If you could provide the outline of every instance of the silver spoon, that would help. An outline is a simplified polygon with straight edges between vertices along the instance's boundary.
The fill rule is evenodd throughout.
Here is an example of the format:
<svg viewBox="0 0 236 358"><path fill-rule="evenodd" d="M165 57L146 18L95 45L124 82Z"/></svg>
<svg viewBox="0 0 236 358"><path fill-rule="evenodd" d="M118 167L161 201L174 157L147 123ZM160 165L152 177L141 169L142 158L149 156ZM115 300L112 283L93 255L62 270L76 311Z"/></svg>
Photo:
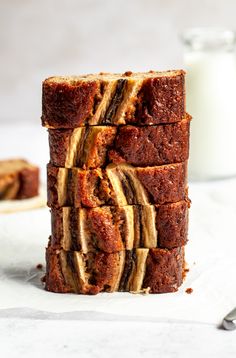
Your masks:
<svg viewBox="0 0 236 358"><path fill-rule="evenodd" d="M236 329L236 308L235 308L225 316L222 323L224 329L228 330L232 330Z"/></svg>

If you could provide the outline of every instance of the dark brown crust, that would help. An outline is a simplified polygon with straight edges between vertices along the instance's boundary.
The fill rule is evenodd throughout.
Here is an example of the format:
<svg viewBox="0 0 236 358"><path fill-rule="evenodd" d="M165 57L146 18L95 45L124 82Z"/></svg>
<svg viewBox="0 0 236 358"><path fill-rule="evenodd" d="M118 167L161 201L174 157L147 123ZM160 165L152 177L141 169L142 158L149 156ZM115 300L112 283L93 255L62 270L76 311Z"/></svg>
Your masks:
<svg viewBox="0 0 236 358"><path fill-rule="evenodd" d="M60 249L61 247L61 241L63 237L64 234L63 229L63 216L62 209L55 209L55 208L50 210L51 214L51 228L52 236L50 239L51 246L55 249L56 248Z"/></svg>
<svg viewBox="0 0 236 358"><path fill-rule="evenodd" d="M105 291L110 292L114 282L114 278L120 265L119 258L119 253L114 253L110 254L106 253L98 252L86 256L88 264L87 269L90 275L89 283L83 287L78 287L75 292L75 288L65 283L65 280L63 275L59 257L60 251L58 250L54 250L50 247L47 249L46 258L47 263L46 268L46 281L45 286L46 290L54 292L67 293L69 292L85 294L96 294ZM150 249L147 258L146 265L146 269L142 286L142 289L148 289L150 293L164 293L177 291L183 280L184 252L183 247L171 250L157 249ZM128 253L128 257L132 256L135 263L136 259L135 250ZM124 284L121 277L119 282L123 285L120 290L124 291ZM127 275L131 274L132 269L126 272ZM122 270L126 270L124 266Z"/></svg>
<svg viewBox="0 0 236 358"><path fill-rule="evenodd" d="M102 80L94 76L94 80L83 82L79 79L75 80L69 78L61 82L53 81L53 78L43 81L42 107L42 125L51 128L74 128L88 124L93 115L96 104L102 97L101 88ZM136 111L134 112L128 108L122 124L136 124L140 125L147 124L149 125L163 123L172 123L180 121L183 117L185 112L185 95L184 72L180 71L173 72L169 71L169 75L167 76L160 73L155 77L144 79L143 83L135 101ZM102 123L106 124L111 111L107 111L107 117L102 118ZM118 81L126 81L131 76L122 75ZM116 98L116 92L112 99ZM131 108L134 106L132 102Z"/></svg>
<svg viewBox="0 0 236 358"><path fill-rule="evenodd" d="M43 82L42 105L42 125L47 127L60 128L74 128L86 124L87 118L93 114L93 109L96 99L100 94L99 82L98 84L97 81L89 82L77 82L70 84L69 82L65 83L56 83L47 80Z"/></svg>
<svg viewBox="0 0 236 358"><path fill-rule="evenodd" d="M101 250L108 253L116 252L127 249L125 243L126 236L122 237L122 215L123 209L118 207L100 207L102 208L88 209L84 209L85 215L84 222L87 224L86 231L94 239L90 250ZM176 203L156 206L156 227L158 235L157 243L157 247L171 249L178 247L183 246L187 243L188 227L188 211L189 201L181 201ZM66 249L63 246L63 217L62 208L54 209L51 210L52 226L52 231L51 246L55 248L59 248ZM73 213L70 217L70 219L77 218L79 217L79 209L73 209ZM145 248L145 244L141 241L138 247ZM69 250L74 250L72 246ZM136 242L136 236L133 241Z"/></svg>
<svg viewBox="0 0 236 358"><path fill-rule="evenodd" d="M182 165L178 166L178 171L176 166L172 165L173 166L163 166L161 170L153 170L151 167L147 168L140 168L137 172L137 176L140 181L149 193L150 197L150 202L154 204L162 204L166 203L175 202L185 199L186 195L187 175L187 169L186 165Z"/></svg>
<svg viewBox="0 0 236 358"><path fill-rule="evenodd" d="M139 181L146 190L148 196L149 204L162 204L180 201L185 199L187 196L187 191L186 187L187 181L187 162L163 166L140 168L142 167L134 168L134 173ZM117 200L114 193L105 171L96 169L91 171L83 170L73 171L77 178L72 182L75 183L68 188L71 195L67 195L67 201L61 206L90 207L96 207L102 205L117 205ZM57 177L59 169L48 164L48 207L59 207L57 191ZM129 198L129 204L146 204L142 202L137 202L137 198L135 196ZM72 169L68 169L69 174Z"/></svg>
<svg viewBox="0 0 236 358"><path fill-rule="evenodd" d="M184 254L184 248L177 248L172 250L158 249L150 249L146 264L146 271L143 284L143 288L147 288L150 287L150 293L162 293L173 292L177 291L179 286L182 284L183 278Z"/></svg>
<svg viewBox="0 0 236 358"><path fill-rule="evenodd" d="M49 136L49 141L50 159L50 163L55 166L64 167L66 162L66 157L70 142L70 138L74 130L70 129L50 129L48 130Z"/></svg>
<svg viewBox="0 0 236 358"><path fill-rule="evenodd" d="M188 200L186 201L181 201L177 203L172 204L162 205L157 208L157 215L158 221L157 219L156 225L158 233L158 246L162 248L169 249L186 245L188 236L188 208L190 204Z"/></svg>
<svg viewBox="0 0 236 358"><path fill-rule="evenodd" d="M78 161L76 166L86 169L91 169L105 166L112 162L116 164L123 163L127 163L136 166L154 166L172 163L182 162L188 159L189 153L189 138L190 116L187 115L185 119L180 122L171 124L154 126L137 127L133 126L120 126L117 130L112 127L100 127L104 128L100 135L97 135L91 148L90 149L89 158L79 164ZM49 134L50 160L52 165L64 167L66 164L66 156L69 149L70 139L73 132L71 129L65 130L56 130L50 129ZM97 127L90 127L90 132L94 131ZM114 139L114 130L116 130L116 134ZM87 140L91 140L88 135Z"/></svg>
<svg viewBox="0 0 236 358"><path fill-rule="evenodd" d="M125 126L120 128L114 145L114 149L109 152L109 157L111 162L118 164L121 162L125 162L134 166L154 166L166 164L182 162L188 159L189 151L189 120L183 120L180 122L167 125L149 126L145 127Z"/></svg>
<svg viewBox="0 0 236 358"><path fill-rule="evenodd" d="M27 162L23 160L19 159L20 160L14 160L4 161L0 162L0 166L6 162L11 163L12 167L11 173L1 174L0 179L0 200L15 200L26 199L34 197L39 194L39 168L35 166L31 165ZM14 170L14 163L19 161L22 164L22 170L18 165Z"/></svg>
<svg viewBox="0 0 236 358"><path fill-rule="evenodd" d="M50 246L46 251L46 276L45 281L46 283L45 288L46 290L58 293L67 293L71 292L71 287L68 285L66 283L62 273L60 261L59 256L59 251L55 250L54 251L50 249Z"/></svg>
<svg viewBox="0 0 236 358"><path fill-rule="evenodd" d="M185 110L185 94L184 73L174 77L170 77L154 78L146 79L143 85L139 94L139 104L137 108L136 114L136 118L133 119L133 122L136 123L148 125L161 123L171 123L179 121L183 117Z"/></svg>
<svg viewBox="0 0 236 358"><path fill-rule="evenodd" d="M52 205L58 203L57 181L58 169L58 168L48 165L47 168L47 198L48 206L54 206Z"/></svg>

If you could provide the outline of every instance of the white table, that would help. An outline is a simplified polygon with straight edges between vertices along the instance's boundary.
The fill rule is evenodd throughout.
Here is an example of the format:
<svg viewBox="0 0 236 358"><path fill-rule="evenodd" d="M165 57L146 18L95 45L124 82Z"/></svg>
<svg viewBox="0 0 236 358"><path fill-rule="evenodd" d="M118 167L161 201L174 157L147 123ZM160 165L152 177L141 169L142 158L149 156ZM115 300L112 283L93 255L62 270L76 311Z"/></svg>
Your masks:
<svg viewBox="0 0 236 358"><path fill-rule="evenodd" d="M229 332L219 329L216 324L206 322L202 323L196 320L197 312L193 312L195 318L191 320L182 320L139 318L108 314L87 312L74 314L52 313L40 313L36 310L28 308L1 309L1 291L0 293L0 329L1 357L68 357L201 357L210 357L219 358L236 357L236 331ZM190 196L193 202L190 218L190 237L189 246L192 252L196 252L196 266L193 270L194 280L188 283L195 288L189 300L197 298L199 293L203 290L208 294L206 285L201 281L200 272L209 259L214 264L209 276L214 275L214 267L218 269L217 274L219 274L219 267L234 259L236 251L236 236L235 232L236 212L236 178L212 183L195 183L190 185ZM48 159L47 138L46 131L41 128L27 125L22 125L16 128L5 125L0 127L0 157L23 156L44 168ZM236 286L235 271L224 277L224 287ZM232 297L232 302L224 302L225 293L222 291L222 305L225 305L225 314L235 301L236 297ZM43 169L42 181L45 181L45 170ZM220 291L216 291L215 300L217 300ZM208 252L201 253L201 248ZM223 256L219 257L219 251Z"/></svg>

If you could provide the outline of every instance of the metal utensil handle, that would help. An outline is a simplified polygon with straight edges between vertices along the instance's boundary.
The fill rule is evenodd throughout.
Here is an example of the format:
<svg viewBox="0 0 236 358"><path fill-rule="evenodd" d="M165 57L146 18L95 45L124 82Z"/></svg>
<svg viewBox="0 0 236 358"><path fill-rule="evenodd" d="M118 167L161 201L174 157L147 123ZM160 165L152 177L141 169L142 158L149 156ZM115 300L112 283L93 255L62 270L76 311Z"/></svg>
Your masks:
<svg viewBox="0 0 236 358"><path fill-rule="evenodd" d="M232 330L236 329L236 308L235 308L225 316L222 323L224 328L227 330Z"/></svg>

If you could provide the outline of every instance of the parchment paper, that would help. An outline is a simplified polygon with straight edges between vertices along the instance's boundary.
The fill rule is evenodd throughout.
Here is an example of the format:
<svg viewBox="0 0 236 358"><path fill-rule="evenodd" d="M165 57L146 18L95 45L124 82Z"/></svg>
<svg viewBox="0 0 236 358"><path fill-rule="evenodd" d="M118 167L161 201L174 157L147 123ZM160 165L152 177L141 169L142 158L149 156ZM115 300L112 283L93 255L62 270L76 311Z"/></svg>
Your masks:
<svg viewBox="0 0 236 358"><path fill-rule="evenodd" d="M9 312L9 309L18 309L18 312L26 312L31 309L39 311L38 317L45 317L45 312L49 314L56 313L63 314L67 313L96 315L101 313L125 317L155 320L176 320L216 324L220 322L224 315L236 305L236 204L236 179L208 184L192 184L190 193L193 203L190 212L190 220L189 241L186 251L186 256L190 271L183 285L177 293L157 295L136 295L127 293L105 294L100 294L96 296L87 296L68 294L58 294L46 292L40 280L44 272L35 268L40 262L45 270L44 253L50 231L50 218L49 209L45 208L9 214L0 214L0 313ZM188 294L184 291L191 286L193 290L192 294Z"/></svg>

